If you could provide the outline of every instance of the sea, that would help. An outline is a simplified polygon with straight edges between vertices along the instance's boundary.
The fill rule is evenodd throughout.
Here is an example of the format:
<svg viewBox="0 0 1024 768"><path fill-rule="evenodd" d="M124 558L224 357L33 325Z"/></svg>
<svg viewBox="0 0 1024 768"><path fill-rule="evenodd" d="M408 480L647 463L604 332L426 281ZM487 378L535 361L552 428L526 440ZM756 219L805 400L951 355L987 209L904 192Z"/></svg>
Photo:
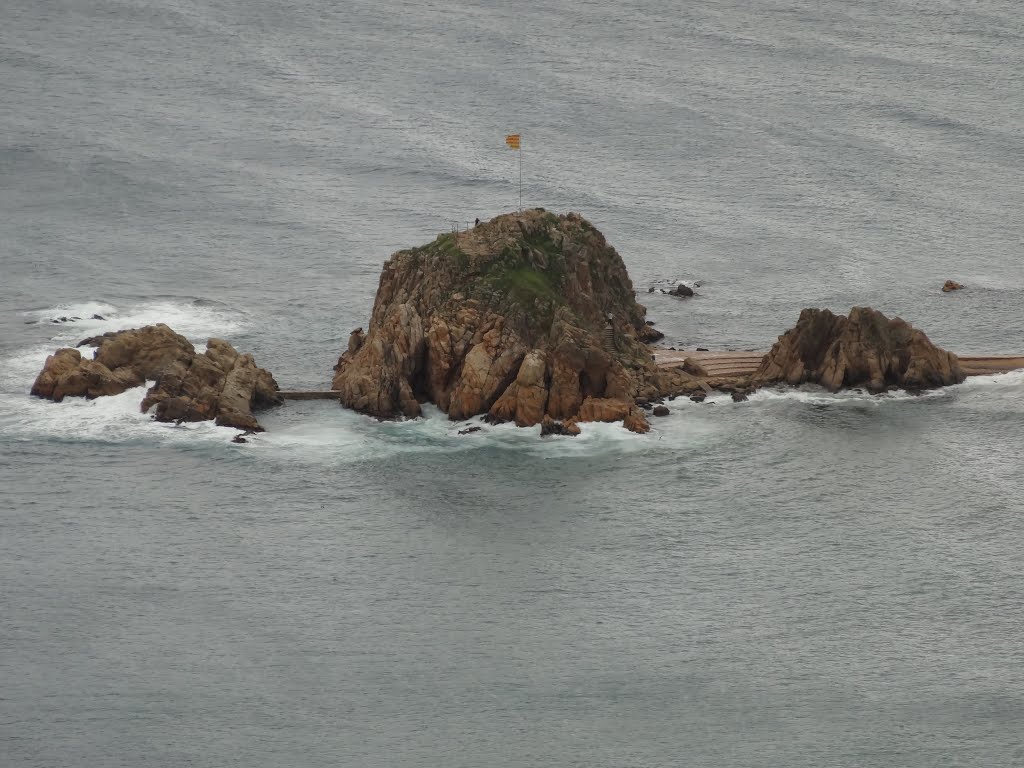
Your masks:
<svg viewBox="0 0 1024 768"><path fill-rule="evenodd" d="M139 410L143 389L92 401L42 402L28 392L48 353L99 333L163 321L201 346L216 336L251 354L287 389L325 389L351 329L367 324L382 264L395 251L522 206L583 213L618 250L667 347L766 351L806 307L870 306L919 326L936 344L961 354L1024 353L1024 16L1014 0L622 0L4 0L0 5L0 765L12 768L540 768L979 768L1024 766L1024 372L979 377L923 396L772 388L741 402L676 400L645 436L612 424L586 424L579 438L540 438L538 430L450 421L436 409L417 420L380 423L326 401L290 402L260 416L267 432L235 445L233 431L204 424L158 424ZM700 287L689 301L661 293L680 281ZM947 278L967 287L944 295Z"/></svg>

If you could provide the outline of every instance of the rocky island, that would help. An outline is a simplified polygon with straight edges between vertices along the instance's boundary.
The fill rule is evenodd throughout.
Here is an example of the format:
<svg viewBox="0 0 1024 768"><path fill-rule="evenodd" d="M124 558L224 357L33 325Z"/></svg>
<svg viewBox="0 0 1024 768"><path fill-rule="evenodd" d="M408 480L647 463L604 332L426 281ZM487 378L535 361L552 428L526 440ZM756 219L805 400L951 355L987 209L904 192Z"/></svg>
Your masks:
<svg viewBox="0 0 1024 768"><path fill-rule="evenodd" d="M331 392L284 393L294 397L329 397L354 410L381 419L418 417L424 403L433 403L455 421L482 415L492 423L513 422L522 428L541 424L541 434L578 435L581 421L620 422L639 434L650 430L646 415L667 416L663 400L686 394L701 402L712 389L728 392L739 402L762 386L816 384L829 390L860 387L876 394L895 387L915 391L962 382L967 373L956 356L934 345L924 333L898 318L890 319L870 308L855 308L844 318L825 309L807 309L765 356L745 354L741 366L705 359L711 371L678 350L661 366L650 343L662 337L647 319L620 255L596 228L577 213L559 215L536 209L502 215L468 230L442 234L429 244L395 253L384 264L368 328L353 330L334 370ZM88 338L77 345L96 348L91 360L75 348L59 349L48 358L30 393L59 402L70 395L90 398L117 394L153 381L140 407L158 420L174 422L212 420L221 425L262 432L253 411L282 402L282 394L272 375L222 339L210 339L203 354L164 324Z"/></svg>
<svg viewBox="0 0 1024 768"><path fill-rule="evenodd" d="M780 337L752 377L754 386L781 383L796 385L813 382L833 392L845 388L863 388L874 394L895 388L918 391L961 383L966 377L957 356L934 345L925 334L900 318L890 319L875 309L854 307L847 317L838 316L826 309L806 309L802 311L796 326Z"/></svg>
<svg viewBox="0 0 1024 768"><path fill-rule="evenodd" d="M563 420L571 433L579 421L619 421L638 433L648 431L648 424L636 401L700 387L687 372L659 370L646 343L653 335L621 257L597 229L578 214L557 215L538 209L500 216L467 231L442 234L430 244L396 253L384 265L368 329L355 329L336 367L333 385L345 406L379 418L418 417L423 402L432 402L456 421L484 413L495 422L513 421L521 427Z"/></svg>
<svg viewBox="0 0 1024 768"><path fill-rule="evenodd" d="M263 431L252 410L281 403L278 385L269 372L256 366L251 355L238 353L227 341L209 338L206 351L200 355L188 340L162 324L109 333L83 340L77 347L95 347L94 358L84 357L78 348L61 348L48 357L31 390L32 395L60 402L66 397L93 398L118 394L151 381L155 381L142 402L142 411L146 412L155 406L154 419L167 422L187 422L214 420L216 424L251 431Z"/></svg>

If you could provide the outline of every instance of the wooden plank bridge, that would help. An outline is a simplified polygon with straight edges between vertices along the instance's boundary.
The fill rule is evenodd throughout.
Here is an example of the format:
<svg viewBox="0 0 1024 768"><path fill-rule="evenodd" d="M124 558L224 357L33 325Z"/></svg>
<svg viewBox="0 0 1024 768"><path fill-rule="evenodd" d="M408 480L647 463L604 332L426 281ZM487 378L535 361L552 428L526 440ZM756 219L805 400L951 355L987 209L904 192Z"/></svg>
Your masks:
<svg viewBox="0 0 1024 768"><path fill-rule="evenodd" d="M668 368L678 366L689 360L700 365L708 374L708 378L742 376L751 375L756 371L766 353L755 351L692 351L657 349L654 354L658 366ZM1024 368L1024 356L1016 355L990 355L986 356L958 356L962 367L968 376L989 375Z"/></svg>

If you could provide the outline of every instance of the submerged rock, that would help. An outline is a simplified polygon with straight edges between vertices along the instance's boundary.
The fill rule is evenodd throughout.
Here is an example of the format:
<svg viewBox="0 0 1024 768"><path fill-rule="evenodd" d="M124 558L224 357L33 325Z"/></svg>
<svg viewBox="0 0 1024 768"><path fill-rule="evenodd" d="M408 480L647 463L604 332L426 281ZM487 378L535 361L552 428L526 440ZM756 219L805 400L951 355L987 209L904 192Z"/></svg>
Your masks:
<svg viewBox="0 0 1024 768"><path fill-rule="evenodd" d="M263 431L252 413L253 409L279 404L278 386L269 372L256 366L251 355L238 353L228 342L218 339L209 339L206 353L197 354L191 343L164 324L110 333L84 340L78 345L97 347L93 359L83 357L78 349L59 349L47 359L31 390L31 394L59 402L68 396L92 398L118 394L149 380L155 381L142 402L144 412L156 405L155 418L160 421L173 422L215 420L218 425Z"/></svg>
<svg viewBox="0 0 1024 768"><path fill-rule="evenodd" d="M554 420L549 416L545 416L541 423L541 431L540 433L542 437L554 435L567 436L577 436L581 433L581 429L575 421L570 420L563 422Z"/></svg>
<svg viewBox="0 0 1024 768"><path fill-rule="evenodd" d="M687 379L686 374L658 370L644 342L658 334L645 323L646 308L636 302L633 287L619 254L590 223L575 213L559 216L538 209L500 216L467 231L440 235L433 243L394 254L384 265L368 331L356 330L336 366L333 384L343 405L379 418L416 417L423 402L433 402L454 421L486 413L492 422L513 421L522 427L540 424L545 418L586 420L580 413L587 398L619 400L630 403L638 396L653 397Z"/></svg>
<svg viewBox="0 0 1024 768"><path fill-rule="evenodd" d="M803 309L796 326L784 334L765 357L753 378L756 385L784 382L793 385L809 382L819 384L830 391L861 386L869 392L877 393L895 387L913 390L923 390L962 382L966 376L955 355L935 346L924 333L899 318L891 319L871 308L853 308L848 317L836 316L828 310Z"/></svg>
<svg viewBox="0 0 1024 768"><path fill-rule="evenodd" d="M637 338L644 343L652 343L660 340L664 338L665 334L648 324L637 330Z"/></svg>
<svg viewBox="0 0 1024 768"><path fill-rule="evenodd" d="M942 287L942 292L950 292L963 289L964 287L963 285L955 281L951 280L947 280Z"/></svg>
<svg viewBox="0 0 1024 768"><path fill-rule="evenodd" d="M669 291L669 295L686 298L694 296L694 292L692 288L680 282L675 288Z"/></svg>

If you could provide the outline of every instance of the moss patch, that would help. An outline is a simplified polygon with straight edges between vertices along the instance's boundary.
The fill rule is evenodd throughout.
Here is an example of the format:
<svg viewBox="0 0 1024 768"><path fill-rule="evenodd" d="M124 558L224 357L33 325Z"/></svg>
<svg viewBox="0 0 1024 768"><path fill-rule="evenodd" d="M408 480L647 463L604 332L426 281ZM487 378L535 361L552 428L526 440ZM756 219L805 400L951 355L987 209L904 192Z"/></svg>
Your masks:
<svg viewBox="0 0 1024 768"><path fill-rule="evenodd" d="M550 274L545 271L541 271L526 267L520 267L512 269L499 271L489 276L494 286L519 303L526 304L532 304L539 300L545 302L562 303L562 298Z"/></svg>
<svg viewBox="0 0 1024 768"><path fill-rule="evenodd" d="M429 247L433 252L444 256L461 272L467 272L469 265L469 256L458 247L454 233L446 233L438 236L434 242Z"/></svg>

